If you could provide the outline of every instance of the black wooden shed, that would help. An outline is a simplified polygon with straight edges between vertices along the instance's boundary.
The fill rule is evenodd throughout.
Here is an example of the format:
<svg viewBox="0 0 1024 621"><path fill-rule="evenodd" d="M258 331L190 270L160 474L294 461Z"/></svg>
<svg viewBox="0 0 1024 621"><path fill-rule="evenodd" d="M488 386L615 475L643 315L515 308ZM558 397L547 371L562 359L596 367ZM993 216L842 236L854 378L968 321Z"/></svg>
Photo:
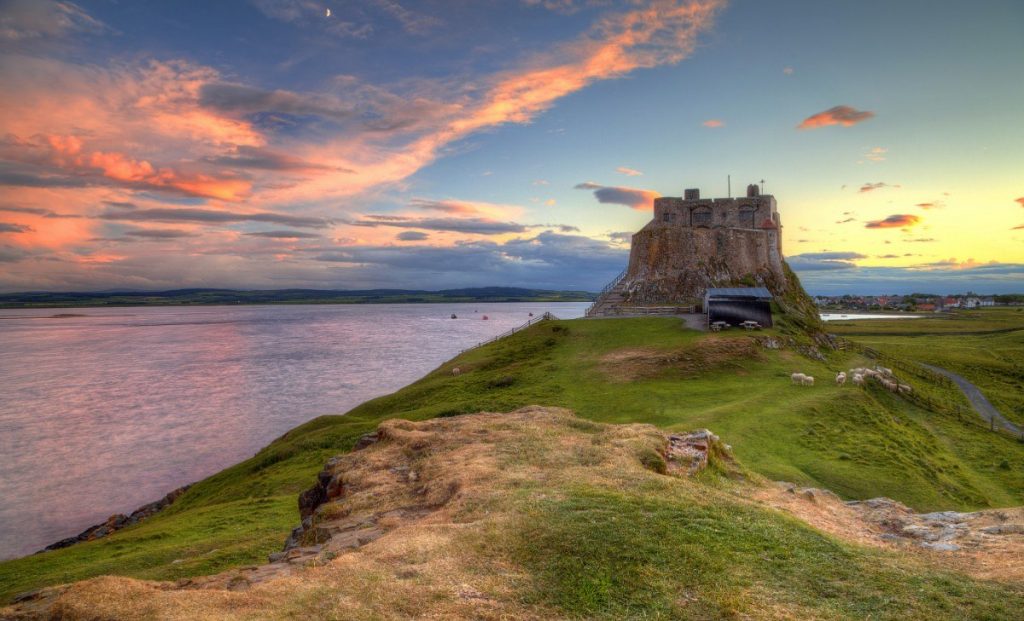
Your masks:
<svg viewBox="0 0 1024 621"><path fill-rule="evenodd" d="M721 321L735 327L746 321L755 321L762 327L769 327L773 326L770 303L773 295L764 287L739 287L737 288L709 288L706 292L704 298L704 312L707 316L708 325Z"/></svg>

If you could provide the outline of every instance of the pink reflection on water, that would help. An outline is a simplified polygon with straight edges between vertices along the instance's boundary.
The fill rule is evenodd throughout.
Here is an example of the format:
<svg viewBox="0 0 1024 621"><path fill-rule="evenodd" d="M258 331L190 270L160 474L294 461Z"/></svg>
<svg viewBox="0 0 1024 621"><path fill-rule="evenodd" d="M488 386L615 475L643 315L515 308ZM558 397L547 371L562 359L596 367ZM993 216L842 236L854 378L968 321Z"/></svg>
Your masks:
<svg viewBox="0 0 1024 621"><path fill-rule="evenodd" d="M0 311L0 455L0 558L29 553L118 512L127 512L182 484L197 480L248 456L285 431L322 413L342 413L363 401L394 390L422 376L461 349L494 336L547 310L563 317L581 316L586 304L488 304L486 323L473 305L280 306L111 309L75 310L89 317L45 318L62 311Z"/></svg>

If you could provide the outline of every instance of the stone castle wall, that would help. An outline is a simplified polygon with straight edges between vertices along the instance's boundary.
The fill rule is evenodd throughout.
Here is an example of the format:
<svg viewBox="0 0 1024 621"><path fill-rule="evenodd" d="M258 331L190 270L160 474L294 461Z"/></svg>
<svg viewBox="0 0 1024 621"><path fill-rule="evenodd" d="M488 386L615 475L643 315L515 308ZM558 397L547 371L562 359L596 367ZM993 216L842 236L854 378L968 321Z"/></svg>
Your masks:
<svg viewBox="0 0 1024 621"><path fill-rule="evenodd" d="M706 288L745 285L766 286L776 294L781 294L786 282L781 249L780 232L778 228L753 229L724 227L649 226L633 235L629 266L624 281L624 294L628 303L636 305L685 303L701 298Z"/></svg>

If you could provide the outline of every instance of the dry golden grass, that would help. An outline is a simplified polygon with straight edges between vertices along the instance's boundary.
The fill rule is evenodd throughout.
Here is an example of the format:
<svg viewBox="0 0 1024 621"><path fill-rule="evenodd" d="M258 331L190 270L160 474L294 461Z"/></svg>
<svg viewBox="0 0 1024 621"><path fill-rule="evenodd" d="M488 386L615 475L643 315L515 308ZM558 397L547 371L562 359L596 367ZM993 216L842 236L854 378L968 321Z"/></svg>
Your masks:
<svg viewBox="0 0 1024 621"><path fill-rule="evenodd" d="M789 513L838 538L878 547L878 531L857 518L856 511L829 497L814 502L759 481L723 482L719 485L654 473L642 458L652 451L665 454L666 435L651 425L602 425L576 418L569 410L530 406L507 414L484 413L416 422L392 419L380 425L380 442L340 458L335 469L344 478L345 495L319 508L314 525L334 535L323 546L323 553L306 564L273 563L175 583L104 576L53 589L35 600L0 611L0 618L56 618L68 620L319 619L553 619L579 616L538 595L539 573L522 565L511 544L539 504L578 499L579 490L642 493L655 500L649 511L664 512L665 497L676 503L732 503L752 508L770 506ZM682 617L707 615L709 593L714 594L714 609L737 618L784 619L836 618L791 593L782 595L756 580L746 580L752 566L736 566L736 585L711 584L680 588L669 605ZM996 554L994 562L960 560L956 568L982 577L1009 578L1012 574L1000 567L1014 559ZM364 545L352 546L352 531L378 530L376 538ZM915 552L921 564L945 562L939 556ZM607 532L615 536L643 526L642 520ZM1012 564L1020 571L1022 555ZM780 524L783 535L793 528ZM711 534L718 527L704 523Z"/></svg>
<svg viewBox="0 0 1024 621"><path fill-rule="evenodd" d="M626 348L613 351L600 357L600 369L607 379L619 382L629 382L660 377L697 377L710 371L732 368L737 371L742 371L742 363L763 359L763 355L754 339L709 336L683 346L670 349L640 348Z"/></svg>

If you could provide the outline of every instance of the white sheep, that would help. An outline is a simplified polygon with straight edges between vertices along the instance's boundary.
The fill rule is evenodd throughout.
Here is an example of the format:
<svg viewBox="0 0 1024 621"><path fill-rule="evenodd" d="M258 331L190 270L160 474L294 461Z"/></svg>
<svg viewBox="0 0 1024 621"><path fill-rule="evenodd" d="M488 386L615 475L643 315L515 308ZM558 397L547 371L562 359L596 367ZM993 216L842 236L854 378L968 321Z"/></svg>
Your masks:
<svg viewBox="0 0 1024 621"><path fill-rule="evenodd" d="M892 376L893 374L892 370L891 369L879 366L876 366L876 371L877 371L883 375L888 376Z"/></svg>
<svg viewBox="0 0 1024 621"><path fill-rule="evenodd" d="M807 386L813 386L814 384L814 377L812 376L805 375L801 380L801 384Z"/></svg>
<svg viewBox="0 0 1024 621"><path fill-rule="evenodd" d="M844 385L846 381L847 377L846 372L839 372L836 377L836 384L840 386Z"/></svg>
<svg viewBox="0 0 1024 621"><path fill-rule="evenodd" d="M903 394L909 394L913 391L910 385L903 384L899 384L898 387L898 391Z"/></svg>
<svg viewBox="0 0 1024 621"><path fill-rule="evenodd" d="M799 372L795 372L790 375L791 383L796 384L803 384L803 379L807 377L805 374Z"/></svg>
<svg viewBox="0 0 1024 621"><path fill-rule="evenodd" d="M854 385L861 386L864 384L864 376L858 373L852 376L852 381Z"/></svg>
<svg viewBox="0 0 1024 621"><path fill-rule="evenodd" d="M461 369L458 367L454 367L452 370L452 376L459 376L461 373Z"/></svg>

